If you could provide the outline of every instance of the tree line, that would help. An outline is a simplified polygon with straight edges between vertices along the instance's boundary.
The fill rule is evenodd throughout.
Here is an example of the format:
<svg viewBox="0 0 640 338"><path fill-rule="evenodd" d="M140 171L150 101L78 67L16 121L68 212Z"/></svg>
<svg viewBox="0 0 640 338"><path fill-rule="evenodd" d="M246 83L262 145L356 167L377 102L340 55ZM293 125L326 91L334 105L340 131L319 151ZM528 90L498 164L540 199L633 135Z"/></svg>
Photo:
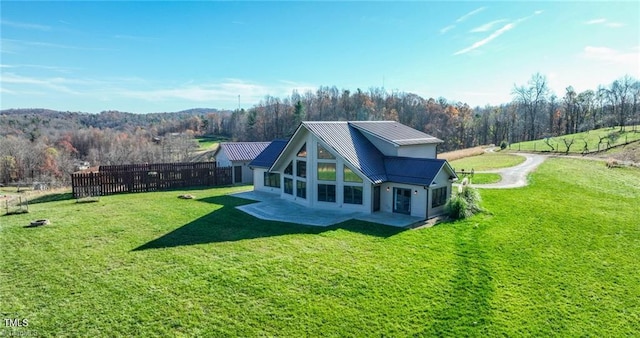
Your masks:
<svg viewBox="0 0 640 338"><path fill-rule="evenodd" d="M68 183L70 173L77 168L78 162L87 161L92 165L97 165L186 161L197 147L193 138L204 135L221 137L236 141L267 141L291 136L301 121L342 120L394 120L442 139L444 143L439 148L440 152L487 144L506 144L573 133L597 128L617 126L623 129L627 126L640 124L640 81L629 76L625 76L607 85L602 85L595 89L578 92L571 86L558 96L550 90L548 81L544 75L535 73L526 84L514 85L512 92L512 101L497 106L471 107L463 102L449 101L445 98L424 98L416 94L396 91L388 92L382 88L358 89L354 91L325 86L301 94L296 91L283 98L268 96L251 108L228 111L213 109L196 109L175 113L136 114L111 111L94 114L33 109L5 110L0 113L0 183L23 181L40 181Z"/></svg>

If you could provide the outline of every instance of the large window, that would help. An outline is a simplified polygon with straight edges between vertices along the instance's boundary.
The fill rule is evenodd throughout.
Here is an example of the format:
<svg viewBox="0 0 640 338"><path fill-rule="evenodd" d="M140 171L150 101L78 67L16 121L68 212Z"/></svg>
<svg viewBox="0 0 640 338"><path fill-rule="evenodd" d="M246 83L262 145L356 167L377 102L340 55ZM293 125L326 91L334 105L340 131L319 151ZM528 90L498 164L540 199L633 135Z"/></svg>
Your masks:
<svg viewBox="0 0 640 338"><path fill-rule="evenodd" d="M344 186L343 193L344 191L344 203L347 204L363 204L363 187L361 186Z"/></svg>
<svg viewBox="0 0 640 338"><path fill-rule="evenodd" d="M447 187L440 187L442 188L437 188L432 190L432 208L435 208L441 206L445 204L447 199Z"/></svg>
<svg viewBox="0 0 640 338"><path fill-rule="evenodd" d="M302 161L298 160L297 162L296 160L296 175L299 177L306 178L306 161Z"/></svg>
<svg viewBox="0 0 640 338"><path fill-rule="evenodd" d="M344 169L344 181L347 182L352 182L361 183L364 181L359 176L348 167L345 164Z"/></svg>
<svg viewBox="0 0 640 338"><path fill-rule="evenodd" d="M284 174L287 175L293 175L293 161L291 161L287 166L284 171Z"/></svg>
<svg viewBox="0 0 640 338"><path fill-rule="evenodd" d="M335 159L335 156L332 154L325 148L320 144L318 142L317 149L317 158L320 159Z"/></svg>
<svg viewBox="0 0 640 338"><path fill-rule="evenodd" d="M329 181L335 181L336 179L336 164L334 163L318 163L317 168L317 176L318 180Z"/></svg>
<svg viewBox="0 0 640 338"><path fill-rule="evenodd" d="M318 201L331 202L335 202L336 200L336 187L335 185L325 184L318 184Z"/></svg>
<svg viewBox="0 0 640 338"><path fill-rule="evenodd" d="M293 195L293 180L290 178L286 178L285 176L284 181L284 192L287 194Z"/></svg>
<svg viewBox="0 0 640 338"><path fill-rule="evenodd" d="M296 183L296 196L306 199L306 182L304 181L297 180Z"/></svg>
<svg viewBox="0 0 640 338"><path fill-rule="evenodd" d="M265 172L264 175L264 186L267 187L273 187L280 188L280 174L276 173L271 173Z"/></svg>

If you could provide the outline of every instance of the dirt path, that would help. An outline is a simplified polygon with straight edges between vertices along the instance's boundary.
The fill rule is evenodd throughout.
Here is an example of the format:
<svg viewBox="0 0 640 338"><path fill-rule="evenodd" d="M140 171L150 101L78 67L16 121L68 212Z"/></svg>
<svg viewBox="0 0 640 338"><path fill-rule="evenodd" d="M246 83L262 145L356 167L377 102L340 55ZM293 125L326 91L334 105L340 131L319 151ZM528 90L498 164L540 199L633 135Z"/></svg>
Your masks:
<svg viewBox="0 0 640 338"><path fill-rule="evenodd" d="M526 158L525 162L513 167L506 168L487 171L479 171L476 173L497 173L501 175L502 179L500 182L488 184L472 184L473 187L478 188L502 189L523 187L527 185L527 175L538 167L548 156L544 155L524 153L514 153L514 155L523 156Z"/></svg>

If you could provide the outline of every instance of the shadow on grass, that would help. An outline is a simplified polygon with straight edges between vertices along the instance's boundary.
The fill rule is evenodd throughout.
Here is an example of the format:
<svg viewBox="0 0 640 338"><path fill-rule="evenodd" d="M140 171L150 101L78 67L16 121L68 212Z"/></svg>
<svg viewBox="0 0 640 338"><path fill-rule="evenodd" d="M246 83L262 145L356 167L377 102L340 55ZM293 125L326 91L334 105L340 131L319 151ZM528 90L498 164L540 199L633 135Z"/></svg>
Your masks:
<svg viewBox="0 0 640 338"><path fill-rule="evenodd" d="M361 221L352 220L327 227L311 226L281 222L261 220L235 208L239 206L254 203L255 201L229 196L216 196L197 200L204 202L221 205L222 207L179 228L165 235L132 250L137 251L150 249L176 247L180 246L224 242L296 234L316 234L341 229L379 237L389 237L406 230L404 229Z"/></svg>
<svg viewBox="0 0 640 338"><path fill-rule="evenodd" d="M442 300L441 305L434 313L434 320L431 325L426 326L424 330L420 335L424 334L428 336L484 336L489 335L488 328L492 319L492 310L490 301L493 297L494 291L491 273L489 267L487 253L480 240L483 233L482 229L472 228L467 225L451 223L451 226L457 226L456 233L456 260L452 267L456 270L455 277L451 281L447 298Z"/></svg>
<svg viewBox="0 0 640 338"><path fill-rule="evenodd" d="M66 193L58 193L43 195L35 198L31 200L29 200L29 204L45 203L49 202L60 201L69 200L73 199L73 195L70 191Z"/></svg>

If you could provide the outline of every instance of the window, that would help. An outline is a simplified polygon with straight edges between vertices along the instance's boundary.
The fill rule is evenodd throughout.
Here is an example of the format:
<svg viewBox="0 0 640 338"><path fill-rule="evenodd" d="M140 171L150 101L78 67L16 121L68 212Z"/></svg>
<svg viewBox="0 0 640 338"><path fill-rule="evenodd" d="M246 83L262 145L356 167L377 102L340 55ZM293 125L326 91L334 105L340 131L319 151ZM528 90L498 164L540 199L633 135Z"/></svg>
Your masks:
<svg viewBox="0 0 640 338"><path fill-rule="evenodd" d="M297 154L298 157L305 157L307 156L306 143L300 148L300 149L298 153Z"/></svg>
<svg viewBox="0 0 640 338"><path fill-rule="evenodd" d="M296 196L306 199L306 182L297 180L296 183Z"/></svg>
<svg viewBox="0 0 640 338"><path fill-rule="evenodd" d="M317 168L317 176L318 180L331 181L335 181L336 179L336 164L334 163L318 163Z"/></svg>
<svg viewBox="0 0 640 338"><path fill-rule="evenodd" d="M332 154L325 148L320 144L318 142L317 149L317 158L320 159L335 159L335 156Z"/></svg>
<svg viewBox="0 0 640 338"><path fill-rule="evenodd" d="M296 175L299 177L306 178L306 161L296 161Z"/></svg>
<svg viewBox="0 0 640 338"><path fill-rule="evenodd" d="M432 208L435 208L441 206L445 204L447 199L447 187L440 187L442 188L437 188L432 190Z"/></svg>
<svg viewBox="0 0 640 338"><path fill-rule="evenodd" d="M287 166L284 171L284 174L287 175L293 175L293 161L291 161Z"/></svg>
<svg viewBox="0 0 640 338"><path fill-rule="evenodd" d="M362 186L344 186L344 203L347 204L363 204L363 190Z"/></svg>
<svg viewBox="0 0 640 338"><path fill-rule="evenodd" d="M344 169L344 181L347 182L352 182L361 183L364 181L359 176L348 167L345 164Z"/></svg>
<svg viewBox="0 0 640 338"><path fill-rule="evenodd" d="M335 202L336 200L336 186L334 185L322 184L318 184L318 201L331 202Z"/></svg>
<svg viewBox="0 0 640 338"><path fill-rule="evenodd" d="M280 174L276 173L271 173L265 172L264 175L264 186L267 187L273 187L280 188Z"/></svg>
<svg viewBox="0 0 640 338"><path fill-rule="evenodd" d="M290 178L286 178L285 176L284 181L284 192L287 194L293 195L293 180Z"/></svg>

